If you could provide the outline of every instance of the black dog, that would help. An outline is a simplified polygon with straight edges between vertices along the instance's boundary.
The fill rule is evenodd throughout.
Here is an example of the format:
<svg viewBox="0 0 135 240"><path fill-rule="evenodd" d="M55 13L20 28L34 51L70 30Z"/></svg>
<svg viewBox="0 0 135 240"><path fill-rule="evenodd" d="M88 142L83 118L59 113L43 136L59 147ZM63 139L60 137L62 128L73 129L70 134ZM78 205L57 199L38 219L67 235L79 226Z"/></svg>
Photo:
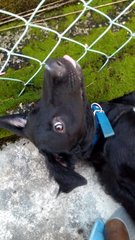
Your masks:
<svg viewBox="0 0 135 240"><path fill-rule="evenodd" d="M83 185L87 183L86 179L74 171L75 163L78 158L83 160L87 159L91 162L99 173L100 180L105 186L108 193L110 194L125 207L135 221L135 106L135 92L120 98L118 98L106 103L101 103L98 110L92 109L90 105L86 103L84 89L82 72L80 66L72 59L68 56L56 60L48 60L46 65L45 74L45 78L41 100L37 103L34 109L28 114L17 114L8 116L0 117L0 128L5 128L10 130L21 136L28 138L34 143L42 154L47 157L47 165L51 174L58 183L60 187L60 191L69 192L76 187ZM103 122L105 112L113 128L114 132L110 137L105 138L102 133L99 121L97 118L96 112L103 114ZM103 127L107 128L105 122Z"/></svg>

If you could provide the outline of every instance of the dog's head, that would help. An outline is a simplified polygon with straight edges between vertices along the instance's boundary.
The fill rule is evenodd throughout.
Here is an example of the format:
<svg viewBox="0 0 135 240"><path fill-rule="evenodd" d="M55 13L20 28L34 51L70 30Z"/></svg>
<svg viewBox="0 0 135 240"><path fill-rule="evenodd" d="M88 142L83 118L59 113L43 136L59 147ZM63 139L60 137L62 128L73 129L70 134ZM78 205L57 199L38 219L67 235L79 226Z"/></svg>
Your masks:
<svg viewBox="0 0 135 240"><path fill-rule="evenodd" d="M42 97L33 110L28 114L24 114L22 115L18 114L6 116L0 118L0 127L9 129L19 135L30 139L36 146L42 154L47 156L47 164L51 174L58 183L60 187L60 191L68 192L78 186L86 184L86 179L74 171L74 167L76 159L81 157L81 149L83 145L87 145L84 142L84 138L87 134L86 106L83 83L83 75L80 66L73 59L68 56L65 56L56 60L49 59L46 64Z"/></svg>

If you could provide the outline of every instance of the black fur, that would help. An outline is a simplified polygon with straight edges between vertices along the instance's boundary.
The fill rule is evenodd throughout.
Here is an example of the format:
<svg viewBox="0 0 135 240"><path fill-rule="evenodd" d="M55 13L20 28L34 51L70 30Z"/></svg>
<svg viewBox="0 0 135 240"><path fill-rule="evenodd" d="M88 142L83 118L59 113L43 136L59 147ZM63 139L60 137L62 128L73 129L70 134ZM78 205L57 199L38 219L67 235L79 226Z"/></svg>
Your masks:
<svg viewBox="0 0 135 240"><path fill-rule="evenodd" d="M57 60L48 60L45 71L45 79L43 89L43 93L41 99L30 113L13 115L0 117L0 128L5 128L10 130L21 136L28 138L34 143L42 154L47 157L47 165L51 175L58 183L60 187L60 191L69 192L76 187L83 185L87 183L86 179L74 170L77 159L88 160L95 168L99 176L101 182L105 187L107 191L110 195L124 206L135 221L135 91L123 97L118 98L106 103L101 103L102 108L106 113L114 130L115 135L106 139L102 135L101 130L98 130L98 139L95 145L93 140L97 132L94 114L91 109L90 104L86 103L83 82L83 76L80 66L68 57L64 57Z"/></svg>

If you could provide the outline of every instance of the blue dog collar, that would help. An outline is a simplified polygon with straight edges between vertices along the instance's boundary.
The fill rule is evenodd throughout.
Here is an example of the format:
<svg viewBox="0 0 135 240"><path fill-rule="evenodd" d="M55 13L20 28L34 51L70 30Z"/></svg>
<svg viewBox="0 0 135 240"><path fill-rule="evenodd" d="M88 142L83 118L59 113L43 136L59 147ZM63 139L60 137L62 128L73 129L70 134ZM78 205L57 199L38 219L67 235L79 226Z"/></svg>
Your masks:
<svg viewBox="0 0 135 240"><path fill-rule="evenodd" d="M92 111L93 109L93 113L96 119L96 124L97 126L99 125L100 127L105 138L111 137L111 136L115 135L114 131L107 116L101 106L97 103L92 103L91 106ZM97 136L95 136L95 138L94 142L98 141L97 140ZM99 127L96 127L98 128L99 128Z"/></svg>

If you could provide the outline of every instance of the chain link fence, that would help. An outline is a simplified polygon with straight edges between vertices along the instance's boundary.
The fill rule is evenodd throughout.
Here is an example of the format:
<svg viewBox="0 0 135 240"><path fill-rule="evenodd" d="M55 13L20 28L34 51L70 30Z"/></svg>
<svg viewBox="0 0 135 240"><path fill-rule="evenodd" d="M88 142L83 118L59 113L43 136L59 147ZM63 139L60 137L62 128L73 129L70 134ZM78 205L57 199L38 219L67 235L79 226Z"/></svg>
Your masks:
<svg viewBox="0 0 135 240"><path fill-rule="evenodd" d="M98 9L99 8L92 7L92 0L87 1L81 0L77 2L83 5L82 11L77 11L79 12L76 18L69 25L64 31L60 33L60 32L48 27L39 24L34 22L34 18L39 11L46 2L45 0L42 0L29 16L29 18L26 18L20 15L9 12L5 10L0 10L0 13L9 16L11 16L23 22L24 27L23 31L15 43L10 50L6 48L0 47L0 51L6 53L7 57L0 70L0 80L13 81L23 84L23 87L19 95L23 93L27 85L30 84L40 71L49 57L54 53L63 40L71 42L82 47L83 48L83 52L77 60L79 62L82 58L86 57L87 53L93 52L102 56L106 59L100 69L101 71L109 61L112 58L120 51L135 37L135 33L130 29L119 21L121 17L127 13L135 3L135 0L130 2L117 16L113 19L109 16ZM18 46L25 36L30 28L37 28L47 32L55 34L57 37L57 41L55 45L44 58L43 62L37 58L22 54L17 52L16 50ZM88 11L94 12L100 16L104 17L108 23L105 29L90 45L81 43L73 38L67 36L67 34L72 28L84 15ZM36 61L38 64L38 69L36 69L34 74L30 78L25 81L21 79L10 78L4 77L4 72L10 60L14 56L24 58L24 59ZM113 52L109 55L104 52L98 50L94 48L98 41L105 36L108 32L113 26L126 30L128 36L122 44Z"/></svg>

